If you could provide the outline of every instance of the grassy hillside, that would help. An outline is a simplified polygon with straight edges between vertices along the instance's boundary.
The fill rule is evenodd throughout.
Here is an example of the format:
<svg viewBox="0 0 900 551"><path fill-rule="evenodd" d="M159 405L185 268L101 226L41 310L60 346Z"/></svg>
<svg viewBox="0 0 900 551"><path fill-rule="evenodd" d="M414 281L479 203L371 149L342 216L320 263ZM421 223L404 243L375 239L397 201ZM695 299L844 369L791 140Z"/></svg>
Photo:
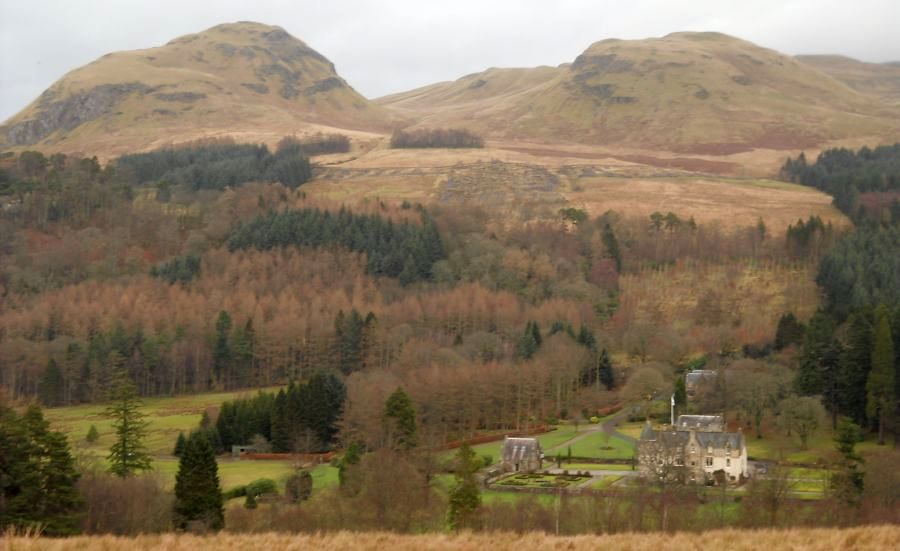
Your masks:
<svg viewBox="0 0 900 551"><path fill-rule="evenodd" d="M24 551L34 550L61 551L72 549L97 548L110 549L127 547L134 550L173 550L239 549L261 547L275 551L283 549L310 549L333 550L341 549L370 550L392 549L399 550L461 550L492 549L498 551L531 549L606 550L688 550L726 548L736 551L756 549L803 551L845 549L863 551L891 549L900 537L900 526L874 526L848 529L740 530L716 530L699 533L622 534L591 536L554 536L538 533L514 534L510 533L441 535L399 535L387 533L339 533L308 535L249 534L245 535L224 534L204 537L185 535L150 535L133 538L101 537L80 537L56 540L10 536L7 540L9 547Z"/></svg>
<svg viewBox="0 0 900 551"><path fill-rule="evenodd" d="M387 129L391 115L356 92L337 73L329 60L279 27L243 22L219 25L203 32L177 38L160 47L108 54L65 75L24 110L4 123L0 130L0 138L8 146L38 146L45 150L80 151L109 155L120 152L139 150L170 142L180 142L204 136L259 136L255 139L321 129L330 126L362 130Z"/></svg>
<svg viewBox="0 0 900 551"><path fill-rule="evenodd" d="M787 56L720 33L674 33L661 38L628 41L611 39L595 43L570 64L554 68L490 70L454 81L380 99L381 104L407 114L417 113L422 126L464 126L497 138L625 145L702 154L725 154L757 148L786 149L815 146L834 140L865 136L884 137L900 135L895 111L806 64ZM883 118L894 114L892 122Z"/></svg>
<svg viewBox="0 0 900 551"><path fill-rule="evenodd" d="M840 81L859 92L877 97L888 103L900 106L900 65L889 63L870 63L839 55L803 55L796 58L802 62L810 65Z"/></svg>

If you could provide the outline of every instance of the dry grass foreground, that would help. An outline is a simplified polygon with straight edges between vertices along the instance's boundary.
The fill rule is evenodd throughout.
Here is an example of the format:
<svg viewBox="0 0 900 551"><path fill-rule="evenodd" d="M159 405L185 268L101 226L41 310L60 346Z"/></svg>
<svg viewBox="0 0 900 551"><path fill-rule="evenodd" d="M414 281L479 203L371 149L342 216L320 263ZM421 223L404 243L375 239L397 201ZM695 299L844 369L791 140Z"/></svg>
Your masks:
<svg viewBox="0 0 900 551"><path fill-rule="evenodd" d="M354 533L348 532L308 535L280 534L259 534L245 535L223 534L208 537L167 534L125 538L109 536L60 539L5 537L3 548L7 550L25 551L34 550L58 551L80 549L102 550L127 549L134 551L184 551L265 549L276 551L315 549L320 550L352 549L357 550L465 550L520 551L527 549L586 551L601 549L605 551L628 550L636 551L726 549L733 551L764 549L768 551L785 550L801 551L864 550L896 549L900 539L900 526L873 526L842 529L743 530L718 530L701 533L670 533L564 536L560 537L543 534L511 534L505 533L445 535L400 535L384 533Z"/></svg>

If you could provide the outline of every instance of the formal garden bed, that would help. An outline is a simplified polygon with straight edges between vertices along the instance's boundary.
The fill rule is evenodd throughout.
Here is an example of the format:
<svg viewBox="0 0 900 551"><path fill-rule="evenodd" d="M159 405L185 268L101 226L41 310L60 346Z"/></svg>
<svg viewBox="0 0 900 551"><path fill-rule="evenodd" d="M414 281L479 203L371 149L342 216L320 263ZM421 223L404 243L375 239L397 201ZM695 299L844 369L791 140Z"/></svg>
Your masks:
<svg viewBox="0 0 900 551"><path fill-rule="evenodd" d="M577 474L553 474L531 473L519 473L510 475L496 482L497 485L505 487L540 488L563 488L576 486L591 478L589 475Z"/></svg>

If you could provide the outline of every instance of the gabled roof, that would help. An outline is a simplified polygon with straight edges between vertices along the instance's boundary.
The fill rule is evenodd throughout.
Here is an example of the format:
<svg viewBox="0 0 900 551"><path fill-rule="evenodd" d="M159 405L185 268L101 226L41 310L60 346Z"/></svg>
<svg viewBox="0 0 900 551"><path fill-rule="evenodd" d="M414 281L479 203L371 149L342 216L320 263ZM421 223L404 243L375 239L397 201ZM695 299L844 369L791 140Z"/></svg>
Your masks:
<svg viewBox="0 0 900 551"><path fill-rule="evenodd" d="M502 452L503 461L516 461L531 457L539 457L542 452L540 445L537 439L533 438L513 438L507 437L504 441Z"/></svg>
<svg viewBox="0 0 900 551"><path fill-rule="evenodd" d="M691 429L703 431L708 431L712 429L719 431L724 430L724 419L722 415L679 415L676 424L677 430L686 430Z"/></svg>
<svg viewBox="0 0 900 551"><path fill-rule="evenodd" d="M667 430L655 431L649 424L644 427L640 437L640 442L649 442L658 441L670 448L687 445L690 440L692 434L694 434L698 444L702 448L711 447L715 449L727 449L742 450L744 443L743 432L711 432L680 430Z"/></svg>
<svg viewBox="0 0 900 551"><path fill-rule="evenodd" d="M728 432L696 432L696 438L701 447L711 447L715 449L723 449L727 448L739 450L743 447L743 433L739 432L734 433Z"/></svg>
<svg viewBox="0 0 900 551"><path fill-rule="evenodd" d="M693 370L685 375L685 380L687 384L698 384L706 380L712 380L717 376L717 372L712 370Z"/></svg>

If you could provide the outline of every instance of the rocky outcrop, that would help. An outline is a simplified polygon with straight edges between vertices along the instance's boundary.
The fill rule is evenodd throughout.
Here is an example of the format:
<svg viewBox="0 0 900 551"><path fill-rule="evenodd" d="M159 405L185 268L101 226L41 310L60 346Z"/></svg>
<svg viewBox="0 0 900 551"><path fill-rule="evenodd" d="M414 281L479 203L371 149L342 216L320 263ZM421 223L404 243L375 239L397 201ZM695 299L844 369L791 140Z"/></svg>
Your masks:
<svg viewBox="0 0 900 551"><path fill-rule="evenodd" d="M52 101L56 94L47 94L41 98L37 117L4 128L8 143L12 145L28 145L37 143L58 130L71 130L82 124L108 113L127 96L133 93L147 93L151 88L140 82L101 85L86 91L74 94L63 100Z"/></svg>

